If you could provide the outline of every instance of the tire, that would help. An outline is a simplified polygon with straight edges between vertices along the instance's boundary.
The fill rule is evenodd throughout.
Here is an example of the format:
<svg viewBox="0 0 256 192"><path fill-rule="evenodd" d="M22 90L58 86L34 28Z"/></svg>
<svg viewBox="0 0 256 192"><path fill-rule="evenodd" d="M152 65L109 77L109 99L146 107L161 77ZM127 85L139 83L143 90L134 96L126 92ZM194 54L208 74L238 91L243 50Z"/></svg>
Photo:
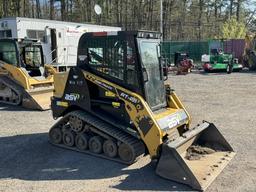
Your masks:
<svg viewBox="0 0 256 192"><path fill-rule="evenodd" d="M233 70L232 65L227 65L226 72L227 70L227 74L231 74Z"/></svg>

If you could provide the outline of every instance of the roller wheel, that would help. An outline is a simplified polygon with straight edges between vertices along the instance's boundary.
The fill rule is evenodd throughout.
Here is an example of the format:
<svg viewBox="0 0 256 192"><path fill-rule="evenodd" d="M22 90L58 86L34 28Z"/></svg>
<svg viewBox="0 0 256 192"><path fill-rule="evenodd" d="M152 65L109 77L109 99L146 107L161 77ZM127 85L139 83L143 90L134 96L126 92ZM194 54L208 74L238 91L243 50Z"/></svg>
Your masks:
<svg viewBox="0 0 256 192"><path fill-rule="evenodd" d="M62 139L62 133L60 129L61 128L54 128L50 130L49 135L50 141L55 144L57 144L61 143Z"/></svg>
<svg viewBox="0 0 256 192"><path fill-rule="evenodd" d="M78 149L82 150L86 150L88 148L88 144L89 136L85 134L78 134L75 139L75 144Z"/></svg>
<svg viewBox="0 0 256 192"><path fill-rule="evenodd" d="M111 140L106 140L103 145L103 151L105 155L112 158L116 156L117 154L117 146L115 142Z"/></svg>
<svg viewBox="0 0 256 192"><path fill-rule="evenodd" d="M63 143L67 146L72 147L74 145L75 141L75 136L73 132L71 131L65 131L63 134Z"/></svg>
<svg viewBox="0 0 256 192"><path fill-rule="evenodd" d="M77 117L72 115L71 117L70 115L69 121L71 129L76 132L81 132L83 128L83 121L81 119Z"/></svg>
<svg viewBox="0 0 256 192"><path fill-rule="evenodd" d="M19 103L19 97L16 93L12 91L12 95L11 95L10 99L12 102L13 103L17 103L19 105L21 101Z"/></svg>
<svg viewBox="0 0 256 192"><path fill-rule="evenodd" d="M128 163L129 162L133 162L135 160L135 156L134 152L130 146L126 144L123 143L119 145L118 151L119 157L124 161Z"/></svg>
<svg viewBox="0 0 256 192"><path fill-rule="evenodd" d="M103 139L99 136L94 136L90 138L89 143L89 149L91 152L99 154L102 153L102 147Z"/></svg>

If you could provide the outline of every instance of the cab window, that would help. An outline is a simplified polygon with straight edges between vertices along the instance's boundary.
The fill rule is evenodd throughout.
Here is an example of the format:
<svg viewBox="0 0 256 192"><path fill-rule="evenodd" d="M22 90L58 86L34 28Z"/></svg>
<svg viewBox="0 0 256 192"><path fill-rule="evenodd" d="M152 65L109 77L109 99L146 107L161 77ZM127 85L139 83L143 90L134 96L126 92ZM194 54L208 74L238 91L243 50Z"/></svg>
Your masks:
<svg viewBox="0 0 256 192"><path fill-rule="evenodd" d="M101 41L103 40L101 39L106 37L100 37L94 39L87 42L88 62L89 65L91 69L95 70L105 76L109 76L117 79L123 81L124 79L124 43L117 38L109 38L105 41Z"/></svg>
<svg viewBox="0 0 256 192"><path fill-rule="evenodd" d="M18 65L16 51L16 47L14 42L1 42L0 45L0 60L1 60L9 64L15 65L16 66Z"/></svg>
<svg viewBox="0 0 256 192"><path fill-rule="evenodd" d="M96 74L111 81L121 84L131 90L141 91L141 86L139 82L137 57L135 44L134 37L130 37L124 38L120 36L99 36L97 37L89 38L82 44L80 46L78 57L78 65L83 68L85 68L92 71Z"/></svg>
<svg viewBox="0 0 256 192"><path fill-rule="evenodd" d="M33 46L26 46L24 49L25 55L24 60L25 64L30 66L33 67L40 67L42 65L42 61L41 50L39 46L35 46L31 45Z"/></svg>

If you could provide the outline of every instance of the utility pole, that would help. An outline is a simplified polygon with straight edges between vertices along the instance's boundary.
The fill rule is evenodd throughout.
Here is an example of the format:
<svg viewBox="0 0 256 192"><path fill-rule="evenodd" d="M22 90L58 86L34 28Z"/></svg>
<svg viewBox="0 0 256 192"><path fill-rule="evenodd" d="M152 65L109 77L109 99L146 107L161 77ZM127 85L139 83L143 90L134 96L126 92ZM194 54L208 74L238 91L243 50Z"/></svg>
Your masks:
<svg viewBox="0 0 256 192"><path fill-rule="evenodd" d="M163 0L160 0L160 29L161 37L161 41L163 41Z"/></svg>

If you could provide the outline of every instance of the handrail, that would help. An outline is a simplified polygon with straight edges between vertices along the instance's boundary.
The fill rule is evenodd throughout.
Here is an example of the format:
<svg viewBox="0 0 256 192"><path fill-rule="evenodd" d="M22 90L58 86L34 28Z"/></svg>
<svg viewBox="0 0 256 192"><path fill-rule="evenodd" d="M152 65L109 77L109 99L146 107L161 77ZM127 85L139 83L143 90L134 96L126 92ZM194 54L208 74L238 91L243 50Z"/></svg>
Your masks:
<svg viewBox="0 0 256 192"><path fill-rule="evenodd" d="M56 53L58 49L63 51L59 52L60 53L56 55L56 58L51 61L50 64L51 66L53 63L57 63L57 61L65 66L66 66L67 60L70 56L76 56L76 54L74 54L70 53L70 48L77 48L77 46L73 46L72 45L68 46L64 46L58 47L50 52L47 56L47 57L51 55L55 50ZM59 58L62 58L62 61L59 61Z"/></svg>

